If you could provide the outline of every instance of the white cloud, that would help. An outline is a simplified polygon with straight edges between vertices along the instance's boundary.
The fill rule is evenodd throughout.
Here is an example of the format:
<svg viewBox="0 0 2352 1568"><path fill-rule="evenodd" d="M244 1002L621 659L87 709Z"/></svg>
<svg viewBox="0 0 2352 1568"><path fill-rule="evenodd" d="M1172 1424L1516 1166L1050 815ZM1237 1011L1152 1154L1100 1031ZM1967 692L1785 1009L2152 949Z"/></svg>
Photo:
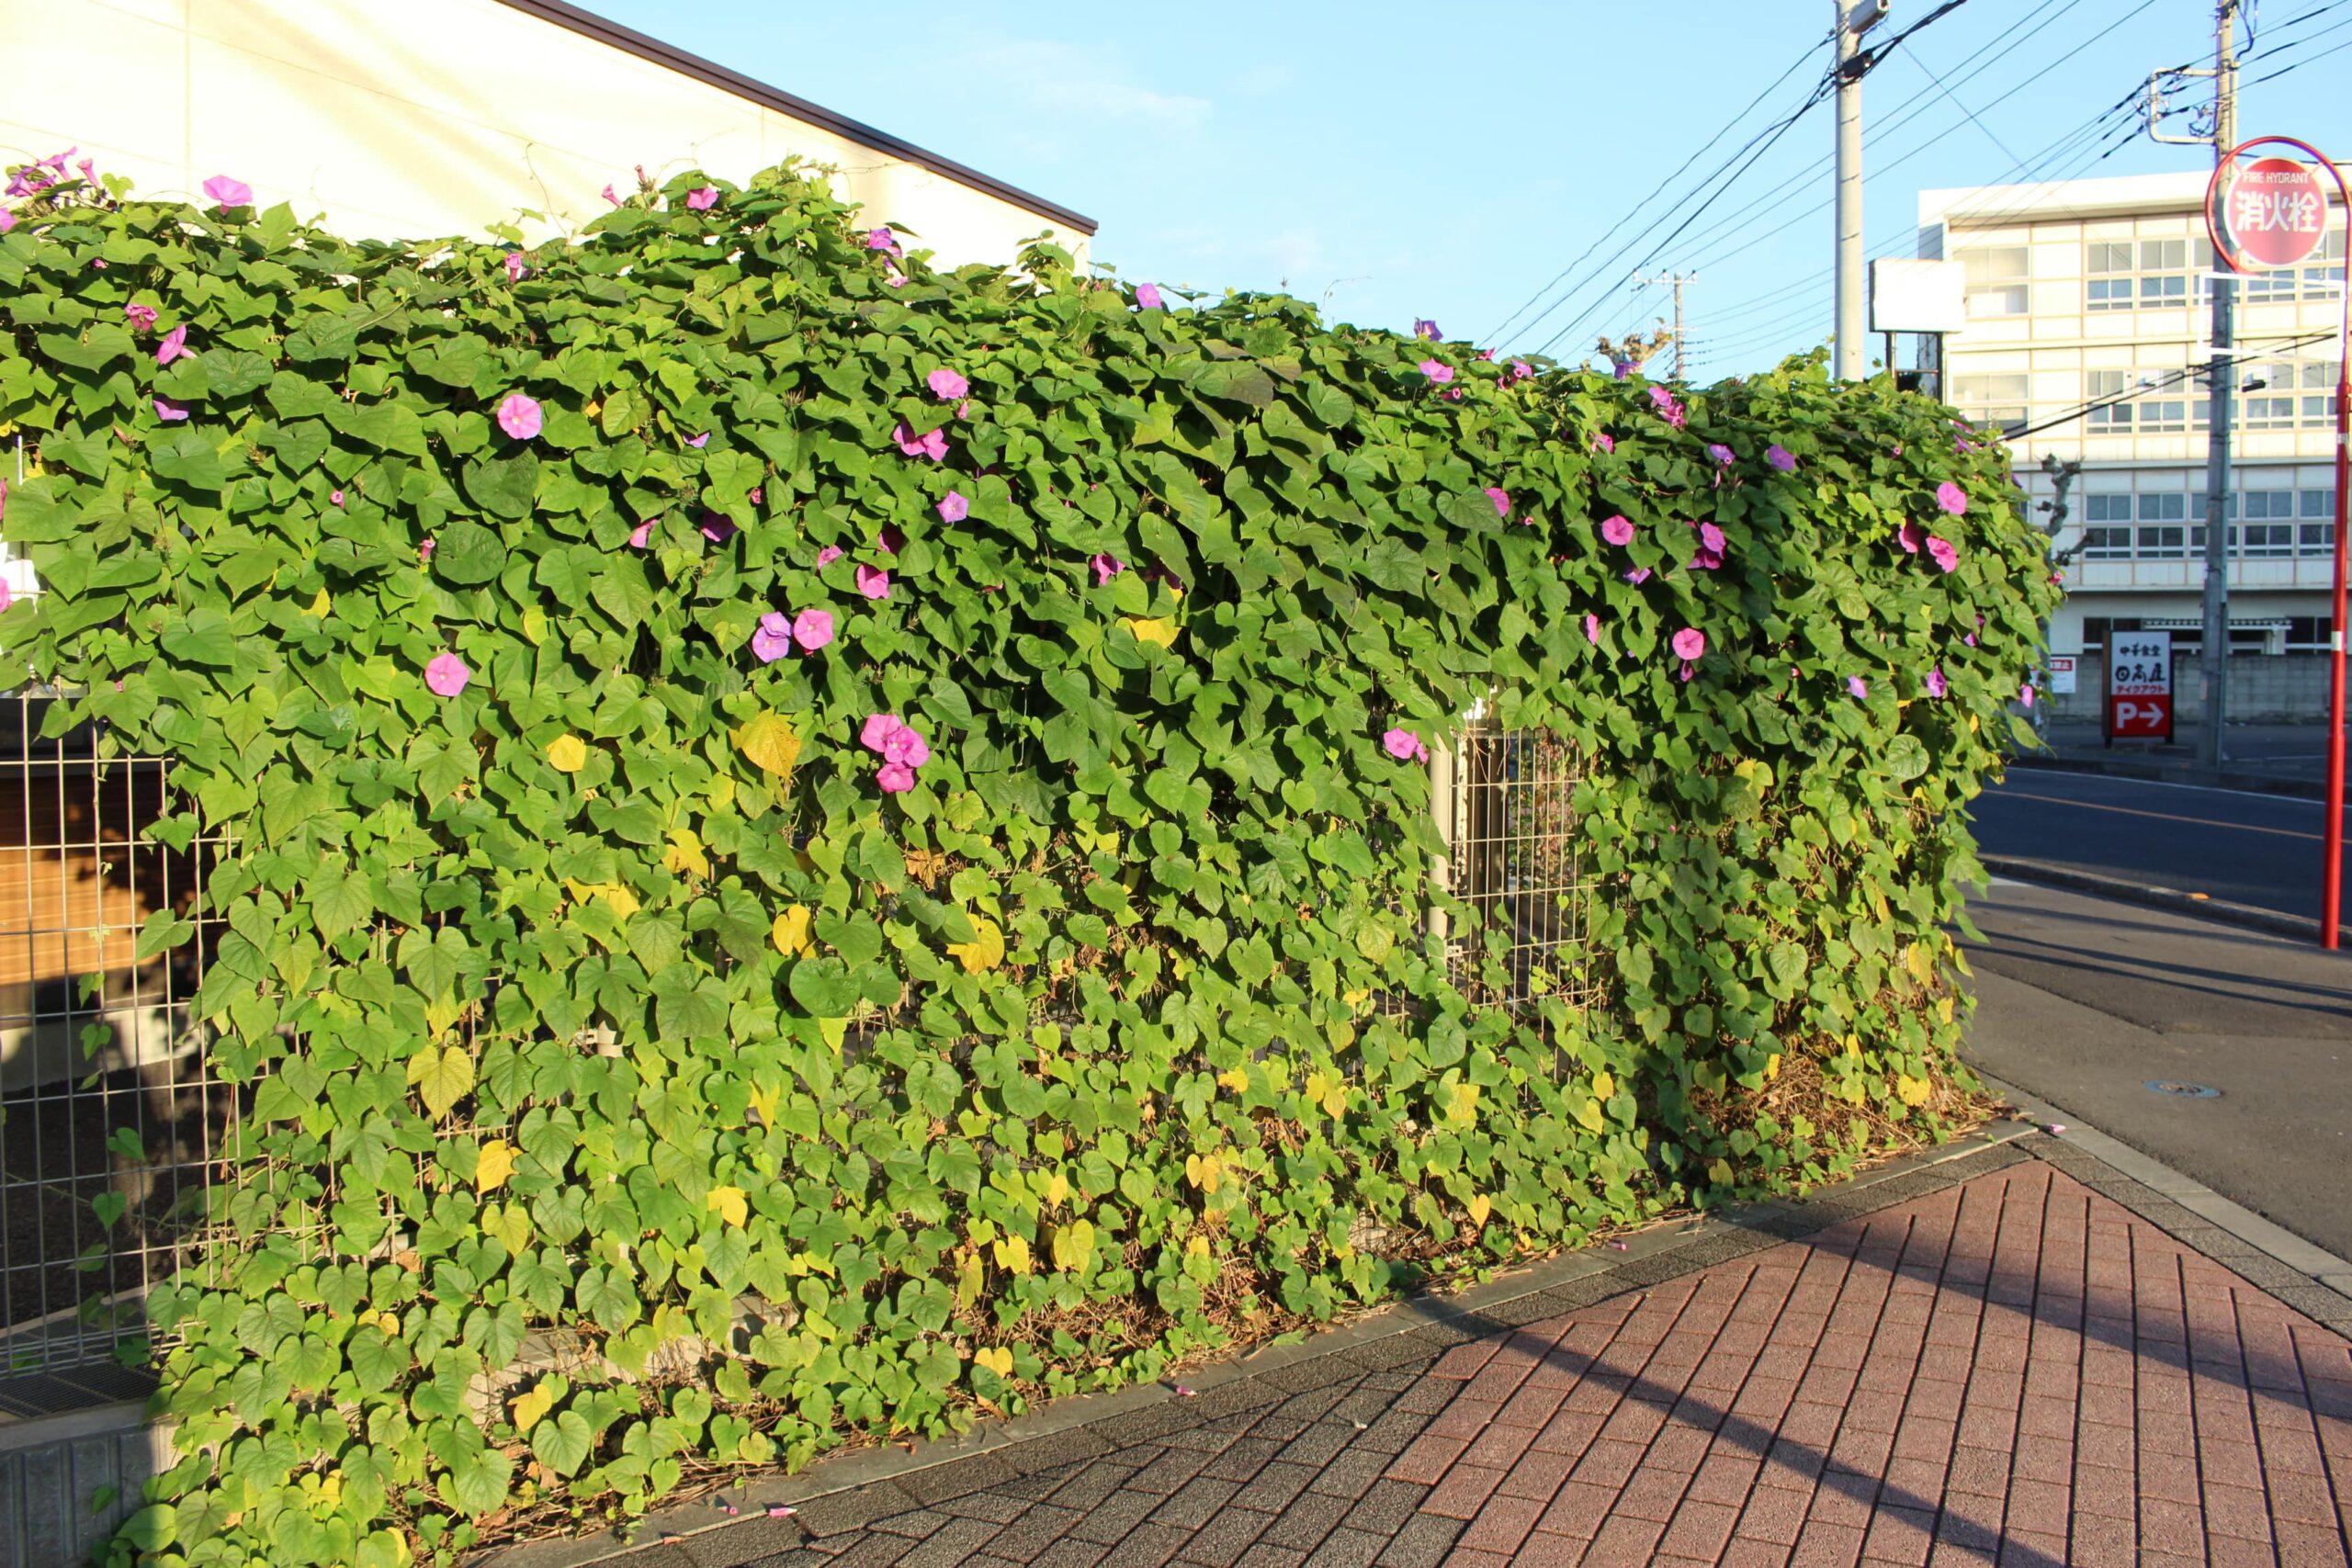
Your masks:
<svg viewBox="0 0 2352 1568"><path fill-rule="evenodd" d="M965 72L1029 108L1073 121L1058 130L1082 132L1088 125L1110 121L1148 124L1167 131L1197 131L1213 111L1211 100L1193 96L1158 92L1143 85L1104 51L1052 39L1002 39L971 45L962 53Z"/></svg>

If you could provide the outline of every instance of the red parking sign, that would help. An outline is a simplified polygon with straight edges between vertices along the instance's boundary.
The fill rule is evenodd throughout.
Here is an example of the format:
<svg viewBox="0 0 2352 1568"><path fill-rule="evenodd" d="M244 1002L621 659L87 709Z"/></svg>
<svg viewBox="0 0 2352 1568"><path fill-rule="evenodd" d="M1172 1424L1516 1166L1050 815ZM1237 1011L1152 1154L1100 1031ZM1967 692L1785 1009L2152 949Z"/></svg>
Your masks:
<svg viewBox="0 0 2352 1568"><path fill-rule="evenodd" d="M2228 259L2237 269L2287 267L2301 263L2317 251L2325 237L2329 202L2317 173L2297 160L2270 155L2234 169L2209 186L2209 220Z"/></svg>
<svg viewBox="0 0 2352 1568"><path fill-rule="evenodd" d="M2173 739L2173 704L2171 633L2167 631L2111 632L2108 647L2106 694L2103 705L2107 738Z"/></svg>

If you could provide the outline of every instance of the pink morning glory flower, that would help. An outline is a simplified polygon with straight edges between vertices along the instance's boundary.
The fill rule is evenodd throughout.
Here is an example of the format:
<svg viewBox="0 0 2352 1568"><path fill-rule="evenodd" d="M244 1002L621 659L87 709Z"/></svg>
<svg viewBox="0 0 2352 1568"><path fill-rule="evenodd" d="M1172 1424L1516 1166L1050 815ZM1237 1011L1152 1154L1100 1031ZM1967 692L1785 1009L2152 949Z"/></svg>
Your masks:
<svg viewBox="0 0 2352 1568"><path fill-rule="evenodd" d="M471 671L462 660L453 653L444 651L434 658L424 667L424 681L430 691L445 698L455 697L464 690L470 679Z"/></svg>
<svg viewBox="0 0 2352 1568"><path fill-rule="evenodd" d="M1455 374L1452 367L1434 359L1425 359L1416 367L1432 384L1442 385L1453 381Z"/></svg>
<svg viewBox="0 0 2352 1568"><path fill-rule="evenodd" d="M794 616L790 626L793 639L804 652L812 652L830 644L835 637L835 620L831 612L821 609L812 608L801 611Z"/></svg>
<svg viewBox="0 0 2352 1568"><path fill-rule="evenodd" d="M827 546L820 549L816 558L816 567L820 570L842 558L844 552L839 546Z"/></svg>
<svg viewBox="0 0 2352 1568"><path fill-rule="evenodd" d="M687 192L686 206L693 210L707 210L715 205L718 197L718 193L715 186L705 186Z"/></svg>
<svg viewBox="0 0 2352 1568"><path fill-rule="evenodd" d="M1416 733L1401 728L1392 728L1382 736L1383 747L1390 756L1399 761L1428 761L1428 756L1425 744Z"/></svg>
<svg viewBox="0 0 2352 1568"><path fill-rule="evenodd" d="M893 715L874 714L865 720L860 730L860 743L869 750L880 754L887 738L903 727L902 721Z"/></svg>
<svg viewBox="0 0 2352 1568"><path fill-rule="evenodd" d="M617 195L613 185L608 183L603 189L601 193L605 199L612 205L616 207L621 205L621 199Z"/></svg>
<svg viewBox="0 0 2352 1568"><path fill-rule="evenodd" d="M783 613L770 612L763 615L751 640L752 652L763 663L771 663L783 657L793 647L789 619Z"/></svg>
<svg viewBox="0 0 2352 1568"><path fill-rule="evenodd" d="M1614 446L1613 437L1605 432L1595 435L1592 445L1594 449L1604 454L1613 454Z"/></svg>
<svg viewBox="0 0 2352 1568"><path fill-rule="evenodd" d="M1766 460L1770 467L1781 472L1792 472L1796 466L1796 458L1781 445L1773 444L1767 448Z"/></svg>
<svg viewBox="0 0 2352 1568"><path fill-rule="evenodd" d="M5 613L13 604L13 592L6 580L0 580L0 613ZM119 692L122 689L122 684L119 680L115 684L115 690Z"/></svg>
<svg viewBox="0 0 2352 1568"><path fill-rule="evenodd" d="M526 264L520 252L508 252L503 258L503 264L511 283L520 281L528 269Z"/></svg>
<svg viewBox="0 0 2352 1568"><path fill-rule="evenodd" d="M1431 341L1441 341L1442 335L1436 322L1429 319L1416 319L1413 327L1415 338Z"/></svg>
<svg viewBox="0 0 2352 1568"><path fill-rule="evenodd" d="M902 793L911 790L916 780L912 768L901 762L887 762L878 769L876 776L878 786L886 793Z"/></svg>
<svg viewBox="0 0 2352 1568"><path fill-rule="evenodd" d="M15 227L17 220L14 210L0 205L0 234L5 234Z"/></svg>
<svg viewBox="0 0 2352 1568"><path fill-rule="evenodd" d="M880 750L887 762L901 763L910 768L920 767L931 760L931 751L923 737L910 726L902 724L884 738Z"/></svg>
<svg viewBox="0 0 2352 1568"><path fill-rule="evenodd" d="M635 548L643 549L648 547L657 520L649 519L640 523L628 536L628 544Z"/></svg>
<svg viewBox="0 0 2352 1568"><path fill-rule="evenodd" d="M1647 581L1653 573L1648 568L1638 568L1630 570L1623 574L1623 580L1632 585L1639 586Z"/></svg>
<svg viewBox="0 0 2352 1568"><path fill-rule="evenodd" d="M740 532L740 527L729 519L716 512L706 510L703 514L699 530L709 542L724 545Z"/></svg>
<svg viewBox="0 0 2352 1568"><path fill-rule="evenodd" d="M927 385L935 397L944 401L956 401L967 397L970 386L966 377L951 369L942 367L930 372L926 378Z"/></svg>
<svg viewBox="0 0 2352 1568"><path fill-rule="evenodd" d="M1864 678L1859 675L1849 675L1847 679L1847 688L1851 695L1858 700L1866 700L1868 696L1868 687Z"/></svg>
<svg viewBox="0 0 2352 1568"><path fill-rule="evenodd" d="M1963 641L1964 645L1973 648L1977 646L1977 638L1974 633L1964 635Z"/></svg>
<svg viewBox="0 0 2352 1568"><path fill-rule="evenodd" d="M1634 536L1634 525L1622 514L1606 519L1600 525L1600 532L1605 541L1613 546L1622 547L1629 545Z"/></svg>
<svg viewBox="0 0 2352 1568"><path fill-rule="evenodd" d="M1958 484L1948 480L1939 484L1936 492L1936 500L1940 509L1948 514L1960 515L1965 512L1967 504L1966 493Z"/></svg>
<svg viewBox="0 0 2352 1568"><path fill-rule="evenodd" d="M1948 694L1948 681L1939 667L1929 671L1925 680L1926 689L1932 697L1943 698Z"/></svg>
<svg viewBox="0 0 2352 1568"><path fill-rule="evenodd" d="M159 341L155 354L155 362L160 367L168 365L182 357L193 357L193 352L186 348L187 326L183 324L175 327Z"/></svg>
<svg viewBox="0 0 2352 1568"><path fill-rule="evenodd" d="M221 209L248 206L253 203L253 192L250 186L243 182L225 175L216 175L205 182L202 187L204 194L210 197Z"/></svg>
<svg viewBox="0 0 2352 1568"><path fill-rule="evenodd" d="M155 398L153 401L153 408L158 419L166 423L185 421L188 416L188 412L185 407L177 405L161 398Z"/></svg>
<svg viewBox="0 0 2352 1568"><path fill-rule="evenodd" d="M1114 556L1104 553L1098 553L1091 558L1091 564L1095 573L1098 587L1105 585L1114 577L1126 570L1125 563Z"/></svg>
<svg viewBox="0 0 2352 1568"><path fill-rule="evenodd" d="M952 491L936 504L935 510L944 522L959 523L969 515L969 501L958 491Z"/></svg>
<svg viewBox="0 0 2352 1568"><path fill-rule="evenodd" d="M1584 618L1584 629L1589 642L1597 646L1600 636L1600 620L1597 614L1588 613Z"/></svg>
<svg viewBox="0 0 2352 1568"><path fill-rule="evenodd" d="M876 547L887 554L896 555L903 549L905 543L904 534L896 525L887 525L877 532L875 541Z"/></svg>
<svg viewBox="0 0 2352 1568"><path fill-rule="evenodd" d="M528 440L539 434L543 427L543 412L537 401L520 392L512 392L503 400L496 411L496 423L509 436L518 440Z"/></svg>
<svg viewBox="0 0 2352 1568"><path fill-rule="evenodd" d="M754 486L748 492L747 498L751 504L757 506L763 503L763 486Z"/></svg>
<svg viewBox="0 0 2352 1568"><path fill-rule="evenodd" d="M124 306L124 314L133 332L143 332L151 330L157 324L158 313L153 307L138 303L131 303Z"/></svg>
<svg viewBox="0 0 2352 1568"><path fill-rule="evenodd" d="M1674 634L1670 641L1670 648L1676 657L1687 661L1696 660L1703 655L1707 641L1702 631L1694 627L1686 627Z"/></svg>
<svg viewBox="0 0 2352 1568"><path fill-rule="evenodd" d="M1926 531L1915 523L1906 521L1898 528L1898 543L1907 554L1917 554L1928 537Z"/></svg>
<svg viewBox="0 0 2352 1568"><path fill-rule="evenodd" d="M888 572L861 563L856 567L854 575L856 590L865 598L874 601L888 600L890 593L890 579Z"/></svg>
<svg viewBox="0 0 2352 1568"><path fill-rule="evenodd" d="M345 502L345 492L339 488L331 491L330 496L331 503L335 506L340 507L344 506Z"/></svg>
<svg viewBox="0 0 2352 1568"><path fill-rule="evenodd" d="M902 254L901 248L891 229L884 225L869 231L866 239L866 248L870 251L886 252L894 256Z"/></svg>
<svg viewBox="0 0 2352 1568"><path fill-rule="evenodd" d="M1484 492L1495 506L1499 517L1506 519L1510 516L1510 503L1507 491L1498 487L1487 487Z"/></svg>
<svg viewBox="0 0 2352 1568"><path fill-rule="evenodd" d="M1927 552L1941 571L1950 572L1955 569L1959 558L1956 547L1948 541L1937 536L1930 536L1926 542Z"/></svg>
<svg viewBox="0 0 2352 1568"><path fill-rule="evenodd" d="M431 559L435 548L435 542L432 537L427 537L419 544L419 555L421 564L429 566Z"/></svg>
<svg viewBox="0 0 2352 1568"><path fill-rule="evenodd" d="M893 428L892 438L902 454L911 457L928 457L935 461L944 459L946 454L946 439L944 429L935 429L919 435L902 420Z"/></svg>
<svg viewBox="0 0 2352 1568"><path fill-rule="evenodd" d="M1163 304L1161 292L1156 284L1147 282L1137 286L1135 292L1136 303L1139 309L1148 310L1161 309Z"/></svg>
<svg viewBox="0 0 2352 1568"><path fill-rule="evenodd" d="M2035 698L2035 688L2030 682L2021 685L2019 699L2020 703L2027 707L2032 707Z"/></svg>
<svg viewBox="0 0 2352 1568"><path fill-rule="evenodd" d="M1697 551L1687 564L1687 569L1690 570L1718 570L1724 563L1725 557L1719 551L1702 548Z"/></svg>
<svg viewBox="0 0 2352 1568"><path fill-rule="evenodd" d="M687 439L685 444L691 448L699 450L705 448L709 439L709 433L706 432Z"/></svg>
<svg viewBox="0 0 2352 1568"><path fill-rule="evenodd" d="M1709 444L1707 447L1708 452L1719 467L1729 467L1735 460L1735 456L1731 448L1723 444Z"/></svg>
<svg viewBox="0 0 2352 1568"><path fill-rule="evenodd" d="M894 289L903 288L909 280L905 275L899 271L895 264L886 263L886 270L885 280L886 286Z"/></svg>
<svg viewBox="0 0 2352 1568"><path fill-rule="evenodd" d="M1697 525L1702 549L1719 557L1727 551L1727 540L1720 527L1711 522L1702 522Z"/></svg>
<svg viewBox="0 0 2352 1568"><path fill-rule="evenodd" d="M1515 359L1510 363L1510 373L1513 380L1532 378L1535 374L1532 367L1524 360Z"/></svg>

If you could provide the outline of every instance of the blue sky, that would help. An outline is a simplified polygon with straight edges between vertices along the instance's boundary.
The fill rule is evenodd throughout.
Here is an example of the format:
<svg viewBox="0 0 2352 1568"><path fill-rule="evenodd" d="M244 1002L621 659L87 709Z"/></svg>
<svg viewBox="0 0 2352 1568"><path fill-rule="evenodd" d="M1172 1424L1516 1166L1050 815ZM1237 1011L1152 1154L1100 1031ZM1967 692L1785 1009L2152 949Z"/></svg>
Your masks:
<svg viewBox="0 0 2352 1568"><path fill-rule="evenodd" d="M1448 333L1527 351L1568 327L1550 351L1576 361L1598 334L1646 326L1666 310L1664 288L1633 289L1622 281L1689 211L1657 197L1662 180L1762 93L1762 101L1680 183L1709 170L1802 103L1826 69L1830 6L1812 0L1613 0L1288 3L960 7L897 11L795 0L586 0L602 14L1079 209L1101 221L1095 256L1131 278L1216 289L1286 288L1345 320L1401 329L1427 315ZM2095 121L2155 68L2211 60L2211 0L1970 0L1889 56L1866 81L1866 229L1871 254L1907 254L1919 189L2018 178L2211 167L2204 147L2156 145L2129 128L2129 110ZM1803 118L1645 270L1698 270L1687 292L1697 379L1748 371L1826 338L1830 307L1829 105ZM2241 136L2278 132L2343 150L2352 98L2337 87L2351 66L2352 0L2262 0L2256 50L2242 73ZM1568 297L1534 326L1489 334L1602 235L1612 236L1534 308ZM1935 9L1934 0L1896 0L1878 41Z"/></svg>

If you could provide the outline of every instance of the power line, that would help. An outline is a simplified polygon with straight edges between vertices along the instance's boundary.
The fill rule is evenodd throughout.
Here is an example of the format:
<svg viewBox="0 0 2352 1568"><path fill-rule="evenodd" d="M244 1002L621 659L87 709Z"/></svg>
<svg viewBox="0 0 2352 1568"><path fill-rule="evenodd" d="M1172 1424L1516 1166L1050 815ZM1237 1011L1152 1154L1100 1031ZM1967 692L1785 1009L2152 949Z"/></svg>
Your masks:
<svg viewBox="0 0 2352 1568"><path fill-rule="evenodd" d="M2089 401L2065 412L2017 430L2004 432L2004 439L2011 441L2084 418L2092 412L2179 385L2207 371L2205 366L2190 366L2154 380L2138 384L2120 394ZM2337 334L2332 331L2290 340L2267 342L2259 346L2273 354L2335 340ZM2238 360L2253 357L2256 344L2250 342L2234 344L2231 361L2233 376Z"/></svg>

